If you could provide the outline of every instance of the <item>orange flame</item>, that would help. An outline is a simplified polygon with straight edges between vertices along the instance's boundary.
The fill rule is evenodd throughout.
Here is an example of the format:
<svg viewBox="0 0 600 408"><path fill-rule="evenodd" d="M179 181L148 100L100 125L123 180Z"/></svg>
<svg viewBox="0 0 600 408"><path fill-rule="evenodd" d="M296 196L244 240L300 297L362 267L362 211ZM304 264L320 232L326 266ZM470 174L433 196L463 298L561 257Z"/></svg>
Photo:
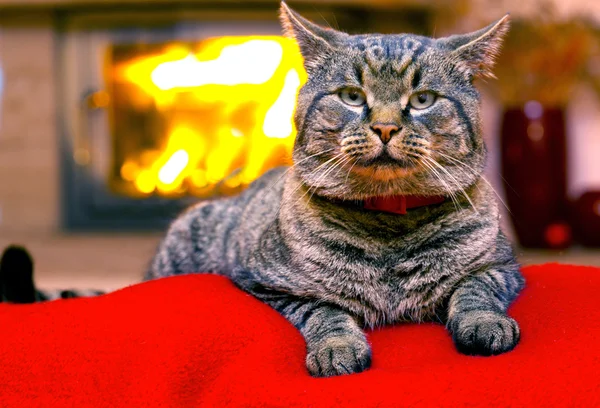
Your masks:
<svg viewBox="0 0 600 408"><path fill-rule="evenodd" d="M156 192L162 195L185 194L208 195L214 193L214 187L221 182L221 193L237 192L273 166L289 164L296 131L294 127L293 116L298 90L307 79L296 43L286 38L277 36L251 36L247 37L223 37L206 40L194 45L176 44L170 45L151 55L142 55L114 65L112 69L114 89L122 87L128 91L127 102L133 110L147 110L150 105L165 121L167 129L160 148L127 152L125 160L120 165L120 178L139 193L147 195Z"/></svg>

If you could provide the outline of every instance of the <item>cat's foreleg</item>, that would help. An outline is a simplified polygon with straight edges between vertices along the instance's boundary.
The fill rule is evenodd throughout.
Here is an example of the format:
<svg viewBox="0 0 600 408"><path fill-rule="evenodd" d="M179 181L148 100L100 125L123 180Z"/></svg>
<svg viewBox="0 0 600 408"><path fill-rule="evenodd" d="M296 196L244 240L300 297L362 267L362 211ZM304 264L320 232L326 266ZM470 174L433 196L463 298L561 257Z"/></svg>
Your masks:
<svg viewBox="0 0 600 408"><path fill-rule="evenodd" d="M206 235L198 232L199 218L197 212L202 207L197 207L187 212L172 223L163 239L160 243L156 252L144 277L144 280L149 280L186 273L190 273L203 272L202 267L195 259L205 251L198 241L199 237Z"/></svg>
<svg viewBox="0 0 600 408"><path fill-rule="evenodd" d="M522 288L524 281L516 264L508 264L482 270L470 276L459 285L451 296L448 305L448 316L447 325L453 337L454 343L460 352L471 355L494 355L512 350L518 344L520 337L520 331L518 323L506 314L506 310Z"/></svg>
<svg viewBox="0 0 600 408"><path fill-rule="evenodd" d="M371 366L371 350L364 333L352 316L346 312L332 305L308 299L287 295L265 294L259 298L274 308L299 329L305 340L307 349L306 366L311 375L317 377L325 377L362 372Z"/></svg>

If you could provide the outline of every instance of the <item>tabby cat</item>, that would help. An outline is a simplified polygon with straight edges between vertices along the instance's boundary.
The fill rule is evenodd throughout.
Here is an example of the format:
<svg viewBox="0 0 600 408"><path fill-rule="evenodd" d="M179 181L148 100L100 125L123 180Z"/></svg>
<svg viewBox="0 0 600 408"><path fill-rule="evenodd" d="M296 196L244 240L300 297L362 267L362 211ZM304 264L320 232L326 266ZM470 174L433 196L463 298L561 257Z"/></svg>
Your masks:
<svg viewBox="0 0 600 408"><path fill-rule="evenodd" d="M228 276L237 286L276 309L302 333L307 347L306 365L310 375L322 377L362 372L371 365L371 349L362 328L394 323L436 321L445 323L459 352L476 355L493 355L509 351L517 345L520 336L519 325L505 312L525 284L509 243L499 228L499 212L493 190L482 176L486 154L481 129L478 93L472 82L479 77L492 77L491 68L509 24L507 16L478 32L436 39L413 35L350 35L312 23L281 3L281 17L285 33L298 41L309 78L299 93L295 122L298 133L293 153L294 166L269 171L237 197L203 202L186 211L172 223L144 279L205 271Z"/></svg>

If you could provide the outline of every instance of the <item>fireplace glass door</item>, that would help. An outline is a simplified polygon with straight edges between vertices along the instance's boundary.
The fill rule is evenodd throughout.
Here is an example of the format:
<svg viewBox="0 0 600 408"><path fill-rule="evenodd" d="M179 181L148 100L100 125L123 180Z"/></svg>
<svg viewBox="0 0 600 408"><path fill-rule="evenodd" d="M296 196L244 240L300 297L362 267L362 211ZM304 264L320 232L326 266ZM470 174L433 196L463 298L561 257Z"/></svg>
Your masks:
<svg viewBox="0 0 600 408"><path fill-rule="evenodd" d="M241 21L215 20L205 21L199 20L142 27L80 28L65 31L63 41L62 78L64 91L64 186L66 203L64 216L66 228L130 228L161 227L179 211L194 202L238 193L270 168L291 164L291 153L296 132L293 121L296 95L307 78L296 42L282 36L277 21L253 18Z"/></svg>

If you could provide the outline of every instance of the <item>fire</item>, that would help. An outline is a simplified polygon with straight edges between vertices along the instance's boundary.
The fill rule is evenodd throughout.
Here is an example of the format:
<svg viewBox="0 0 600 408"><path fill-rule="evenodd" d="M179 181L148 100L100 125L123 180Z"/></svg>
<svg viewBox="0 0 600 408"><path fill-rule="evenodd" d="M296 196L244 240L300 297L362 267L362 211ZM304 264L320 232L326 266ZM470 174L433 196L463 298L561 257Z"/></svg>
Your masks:
<svg viewBox="0 0 600 408"><path fill-rule="evenodd" d="M284 85L277 99L266 113L262 129L266 136L276 138L287 138L292 134L293 130L292 120L295 104L296 93L300 86L300 77L295 69L291 69L286 75Z"/></svg>
<svg viewBox="0 0 600 408"><path fill-rule="evenodd" d="M298 90L307 79L297 45L291 40L276 36L252 36L248 37L221 37L190 44L173 44L142 52L114 53L108 72L113 94L112 123L116 149L123 149L117 156L118 188L131 195L148 195L154 193L167 196L189 194L204 196L237 192L272 167L290 163L295 133L293 117ZM143 131L125 125L136 121L158 124Z"/></svg>
<svg viewBox="0 0 600 408"><path fill-rule="evenodd" d="M172 185L177 178L184 170L189 162L189 154L185 150L181 149L181 150L176 151L160 169L158 173L158 177L159 181L166 185Z"/></svg>
<svg viewBox="0 0 600 408"><path fill-rule="evenodd" d="M161 63L151 73L152 82L162 90L196 87L210 84L221 85L262 84L268 81L274 74L281 61L283 54L283 49L278 42L270 40L251 40L241 44L225 46L218 57L214 60L204 61L199 60L193 53L180 60Z"/></svg>

